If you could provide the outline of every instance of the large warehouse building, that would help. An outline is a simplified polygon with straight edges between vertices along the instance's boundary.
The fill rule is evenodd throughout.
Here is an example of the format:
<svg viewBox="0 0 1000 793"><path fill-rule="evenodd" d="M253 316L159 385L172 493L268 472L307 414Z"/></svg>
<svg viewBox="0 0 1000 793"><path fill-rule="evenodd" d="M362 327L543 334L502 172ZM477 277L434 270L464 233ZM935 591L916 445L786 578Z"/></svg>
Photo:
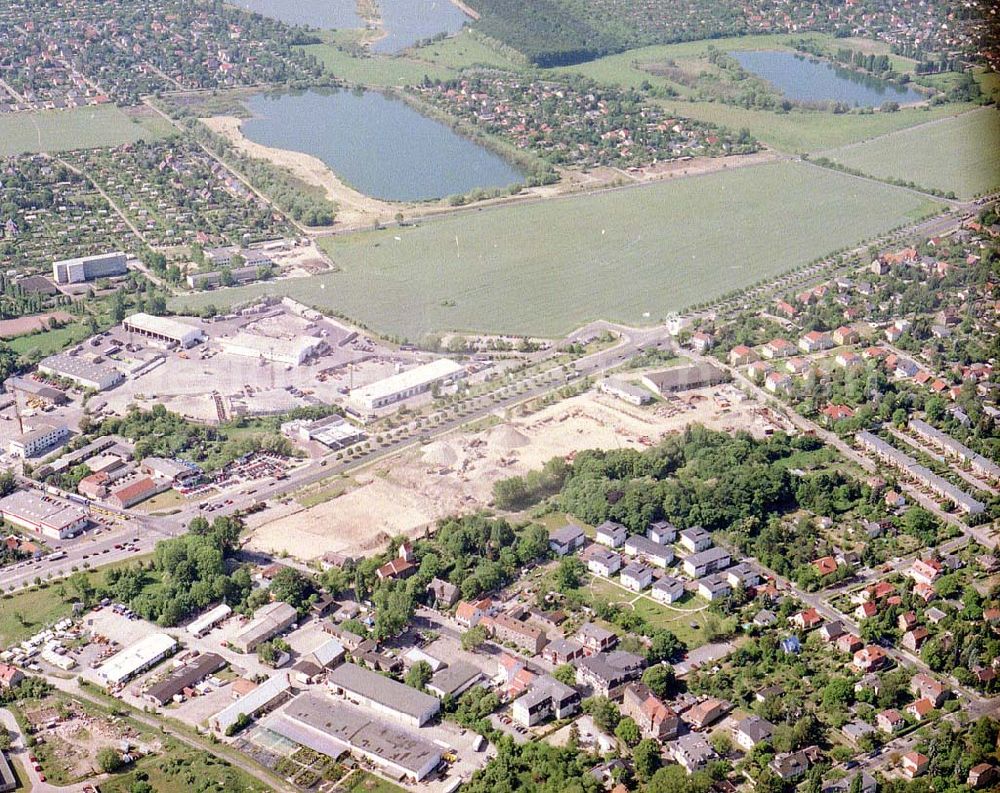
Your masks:
<svg viewBox="0 0 1000 793"><path fill-rule="evenodd" d="M346 663L328 673L328 686L349 700L373 709L396 720L420 728L440 710L440 702L437 698L352 663Z"/></svg>
<svg viewBox="0 0 1000 793"><path fill-rule="evenodd" d="M57 261L53 262L53 277L57 284L74 284L108 277L124 275L128 272L126 265L127 257L125 252L115 252Z"/></svg>
<svg viewBox="0 0 1000 793"><path fill-rule="evenodd" d="M178 646L177 640L165 633L156 633L149 635L119 652L113 656L98 668L98 676L110 687L118 686L144 671L151 668L174 652Z"/></svg>
<svg viewBox="0 0 1000 793"><path fill-rule="evenodd" d="M267 728L293 741L329 756L338 756L347 748L387 771L394 778L407 778L416 782L421 781L440 764L442 752L437 746L397 727L368 717L364 713L319 694L307 693L292 701L281 715L268 723Z"/></svg>
<svg viewBox="0 0 1000 793"><path fill-rule="evenodd" d="M16 491L0 500L0 516L12 524L54 539L65 539L78 533L87 525L88 517L84 510L59 499L31 491Z"/></svg>
<svg viewBox="0 0 1000 793"><path fill-rule="evenodd" d="M264 336L239 331L232 339L219 339L223 351L230 354L283 364L297 366L318 354L325 345L325 341L319 337L307 335L289 339Z"/></svg>
<svg viewBox="0 0 1000 793"><path fill-rule="evenodd" d="M188 348L203 340L204 334L201 329L167 317L159 317L144 313L137 313L125 319L122 324L124 330L144 337L166 346Z"/></svg>
<svg viewBox="0 0 1000 793"><path fill-rule="evenodd" d="M456 362L448 359L440 359L394 375L366 386L352 390L349 397L352 407L364 413L370 413L376 410L429 391L436 385L463 377L465 373L464 367Z"/></svg>
<svg viewBox="0 0 1000 793"><path fill-rule="evenodd" d="M244 653L253 652L259 645L282 632L296 622L298 615L296 609L288 604L280 601L262 606L254 612L254 618L231 642L234 647Z"/></svg>
<svg viewBox="0 0 1000 793"><path fill-rule="evenodd" d="M54 376L71 380L84 388L89 388L98 391L108 390L124 380L122 373L113 367L97 364L85 358L63 354L57 354L44 359L38 363L38 371Z"/></svg>

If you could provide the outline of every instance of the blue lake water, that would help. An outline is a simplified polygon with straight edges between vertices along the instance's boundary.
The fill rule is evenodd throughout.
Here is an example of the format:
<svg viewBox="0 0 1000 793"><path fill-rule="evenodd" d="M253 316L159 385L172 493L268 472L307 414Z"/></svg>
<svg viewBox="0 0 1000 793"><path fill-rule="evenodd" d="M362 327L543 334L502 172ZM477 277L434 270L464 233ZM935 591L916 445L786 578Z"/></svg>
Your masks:
<svg viewBox="0 0 1000 793"><path fill-rule="evenodd" d="M284 22L291 25L300 25L323 29L347 29L364 27L364 21L358 16L356 0L232 0L236 5L264 16Z"/></svg>
<svg viewBox="0 0 1000 793"><path fill-rule="evenodd" d="M374 53L395 54L411 46L421 40L430 38L440 33L455 33L470 19L456 6L448 0L377 0L383 23L383 28L387 35L372 44L370 48Z"/></svg>
<svg viewBox="0 0 1000 793"><path fill-rule="evenodd" d="M503 187L523 180L523 174L505 159L477 143L458 134L445 125L422 115L401 100L376 92L353 93L347 91L311 90L303 92L256 94L245 102L255 116L242 124L242 133L251 140L270 147L303 152L319 158L347 183L364 194L387 200L414 201L466 193L475 188Z"/></svg>
<svg viewBox="0 0 1000 793"><path fill-rule="evenodd" d="M745 69L767 80L784 96L790 100L802 102L839 102L854 106L875 107L889 100L903 104L921 101L925 98L922 94L910 88L890 84L880 80L839 68L825 62L814 62L792 52L763 50L759 51L736 51L728 53Z"/></svg>

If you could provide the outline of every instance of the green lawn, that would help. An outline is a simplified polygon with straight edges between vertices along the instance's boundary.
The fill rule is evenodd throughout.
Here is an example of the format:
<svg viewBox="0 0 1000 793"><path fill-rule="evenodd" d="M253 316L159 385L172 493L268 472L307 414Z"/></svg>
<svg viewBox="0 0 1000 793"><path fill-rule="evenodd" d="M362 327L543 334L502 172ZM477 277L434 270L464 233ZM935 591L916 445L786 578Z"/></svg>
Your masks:
<svg viewBox="0 0 1000 793"><path fill-rule="evenodd" d="M357 85L376 87L387 87L418 84L425 76L435 79L446 80L456 76L456 72L445 66L428 63L403 56L394 57L384 56L357 57L331 43L304 45L304 51L315 56L328 72L341 79Z"/></svg>
<svg viewBox="0 0 1000 793"><path fill-rule="evenodd" d="M365 771L358 770L346 782L338 788L346 793L404 793L404 789L394 784Z"/></svg>
<svg viewBox="0 0 1000 793"><path fill-rule="evenodd" d="M7 342L10 347L20 355L33 359L39 358L54 354L85 339L90 335L88 327L79 323L75 323L53 330L49 330L38 333L19 336L11 339Z"/></svg>
<svg viewBox="0 0 1000 793"><path fill-rule="evenodd" d="M829 158L855 169L882 178L895 178L911 181L923 187L955 192L959 197L968 198L1000 187L1000 112L995 108L983 108L955 117L892 134L879 139L825 153Z"/></svg>
<svg viewBox="0 0 1000 793"><path fill-rule="evenodd" d="M141 140L153 140L168 136L173 127L158 117L132 117L111 104L76 109L3 114L0 118L0 156L8 156L28 152L54 152L74 149L116 146Z"/></svg>
<svg viewBox="0 0 1000 793"><path fill-rule="evenodd" d="M19 641L70 615L72 611L72 592L68 592L64 598L57 590L60 584L55 583L20 591L13 595L0 596L0 647L4 647ZM139 555L134 558L113 564L90 572L89 576L92 584L101 587L105 581L106 572L112 568L131 566L140 561L149 561L150 555ZM150 586L156 586L156 582L152 581Z"/></svg>
<svg viewBox="0 0 1000 793"><path fill-rule="evenodd" d="M672 113L736 129L746 127L758 139L778 150L793 153L808 153L858 142L937 119L949 117L972 108L971 104L944 105L926 108L908 108L892 113L857 113L837 114L807 110L794 110L784 114L765 110L747 109L717 103L664 100L660 103Z"/></svg>
<svg viewBox="0 0 1000 793"><path fill-rule="evenodd" d="M845 246L857 244L934 208L936 204L902 190L798 163L781 162L628 189L459 214L410 228L320 238L320 243L340 267L340 272L176 298L169 305L178 312L213 304L221 308L264 294L286 294L322 309L345 315L383 332L415 339L430 331L453 329L559 336L598 317L636 324L655 322L673 312L774 276Z"/></svg>
<svg viewBox="0 0 1000 793"><path fill-rule="evenodd" d="M503 51L502 45L493 46L493 43L467 27L457 34L415 49L411 49L409 53L412 58L439 66L456 70L470 67L483 66L513 71L519 71L527 67L526 61L516 53Z"/></svg>

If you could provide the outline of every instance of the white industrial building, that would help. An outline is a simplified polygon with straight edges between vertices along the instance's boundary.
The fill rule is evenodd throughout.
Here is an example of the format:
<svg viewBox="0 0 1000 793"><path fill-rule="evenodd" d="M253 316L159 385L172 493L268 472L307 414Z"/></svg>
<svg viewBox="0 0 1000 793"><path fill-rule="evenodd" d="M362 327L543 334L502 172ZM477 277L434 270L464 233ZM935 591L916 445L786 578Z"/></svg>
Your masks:
<svg viewBox="0 0 1000 793"><path fill-rule="evenodd" d="M55 497L31 491L20 490L0 499L0 516L12 524L54 539L64 539L76 535L87 525L88 517L84 510Z"/></svg>
<svg viewBox="0 0 1000 793"><path fill-rule="evenodd" d="M123 329L129 333L137 334L153 341L170 347L177 346L183 348L188 348L203 340L204 334L201 329L167 317L159 317L144 313L137 313L125 319L122 324Z"/></svg>
<svg viewBox="0 0 1000 793"><path fill-rule="evenodd" d="M259 645L285 630L297 621L298 615L296 609L287 603L278 601L262 606L254 612L254 619L230 642L234 647L244 653L253 652Z"/></svg>
<svg viewBox="0 0 1000 793"><path fill-rule="evenodd" d="M316 441L333 450L338 450L364 440L367 436L365 432L347 421L337 414L314 421L296 420L281 424L281 431L285 436L304 443L312 441Z"/></svg>
<svg viewBox="0 0 1000 793"><path fill-rule="evenodd" d="M287 339L258 335L244 332L240 332L230 339L218 339L223 351L229 354L269 361L276 363L297 366L316 356L325 345L325 341L319 337L308 335Z"/></svg>
<svg viewBox="0 0 1000 793"><path fill-rule="evenodd" d="M207 633L228 617L232 612L231 607L223 603L209 610L193 621L187 627L187 632L192 635L199 638Z"/></svg>
<svg viewBox="0 0 1000 793"><path fill-rule="evenodd" d="M352 407L365 413L370 413L378 409L429 391L436 385L464 377L465 371L463 366L449 359L438 359L431 362L391 376L366 386L353 389L349 397Z"/></svg>
<svg viewBox="0 0 1000 793"><path fill-rule="evenodd" d="M151 668L174 652L178 646L177 640L165 633L154 633L120 651L99 667L97 671L100 678L110 687L118 686L140 673Z"/></svg>
<svg viewBox="0 0 1000 793"><path fill-rule="evenodd" d="M42 424L37 427L14 438L9 442L8 447L9 454L13 457L25 459L33 457L63 443L69 438L70 433L66 425L55 425Z"/></svg>
<svg viewBox="0 0 1000 793"><path fill-rule="evenodd" d="M440 702L437 698L352 663L347 663L329 672L327 681L329 687L349 700L414 727L420 727L440 711Z"/></svg>
<svg viewBox="0 0 1000 793"><path fill-rule="evenodd" d="M124 375L114 367L98 364L86 358L64 354L57 354L41 360L38 365L38 370L43 373L70 380L83 387L101 391L108 390L124 380Z"/></svg>
<svg viewBox="0 0 1000 793"><path fill-rule="evenodd" d="M127 255L121 251L57 261L53 262L53 278L57 284L68 284L81 283L101 278L124 275L127 273Z"/></svg>
<svg viewBox="0 0 1000 793"><path fill-rule="evenodd" d="M290 696L291 690L291 683L287 672L279 672L219 712L209 720L213 729L220 733L224 734L239 721L241 715L252 718L268 708L279 704Z"/></svg>

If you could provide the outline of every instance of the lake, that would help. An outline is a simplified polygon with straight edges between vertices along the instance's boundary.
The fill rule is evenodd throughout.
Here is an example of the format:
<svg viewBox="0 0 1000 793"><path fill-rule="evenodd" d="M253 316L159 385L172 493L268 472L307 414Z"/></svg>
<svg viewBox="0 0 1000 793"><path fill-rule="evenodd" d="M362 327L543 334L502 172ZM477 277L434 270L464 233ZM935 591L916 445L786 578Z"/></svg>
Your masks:
<svg viewBox="0 0 1000 793"><path fill-rule="evenodd" d="M377 0L386 36L371 44L370 49L374 52L386 54L395 54L413 45L421 40L430 38L440 33L455 33L470 19L456 6L448 0Z"/></svg>
<svg viewBox="0 0 1000 793"><path fill-rule="evenodd" d="M758 51L734 51L729 53L743 68L767 80L787 99L802 102L839 102L854 106L875 107L889 100L904 104L922 101L926 97L911 88L897 86L820 61L813 61L791 52L762 50Z"/></svg>
<svg viewBox="0 0 1000 793"><path fill-rule="evenodd" d="M241 125L244 136L262 145L310 154L321 160L345 182L366 195L393 201L416 201L466 193L475 188L503 187L523 180L523 174L511 163L483 146L454 132L446 125L426 117L402 101L374 91L360 93L312 89L304 92L256 94L245 101L253 116Z"/></svg>
<svg viewBox="0 0 1000 793"><path fill-rule="evenodd" d="M321 29L364 28L364 21L358 16L356 0L232 0L234 4L267 17L292 25L308 26Z"/></svg>

